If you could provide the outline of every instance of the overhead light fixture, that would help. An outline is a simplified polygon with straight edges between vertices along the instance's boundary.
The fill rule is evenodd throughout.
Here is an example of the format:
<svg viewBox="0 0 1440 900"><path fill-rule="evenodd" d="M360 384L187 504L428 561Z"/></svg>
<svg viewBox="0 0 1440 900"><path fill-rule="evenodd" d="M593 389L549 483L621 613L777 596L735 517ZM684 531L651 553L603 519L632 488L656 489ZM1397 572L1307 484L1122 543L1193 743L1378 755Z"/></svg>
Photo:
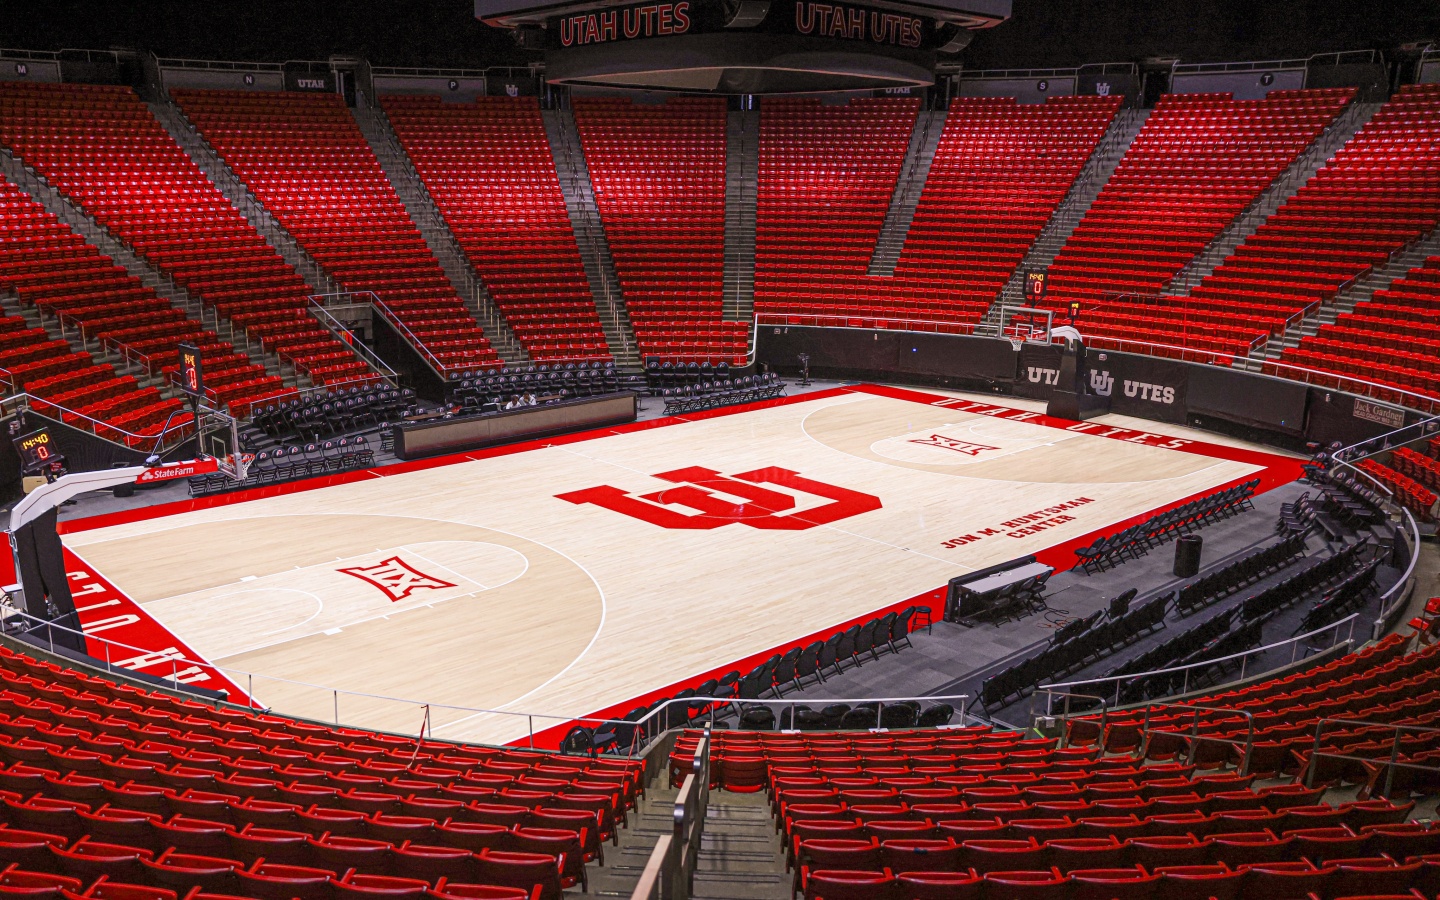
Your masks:
<svg viewBox="0 0 1440 900"><path fill-rule="evenodd" d="M726 4L726 9L730 16L723 27L729 29L751 28L761 23L769 12L770 0L730 0Z"/></svg>

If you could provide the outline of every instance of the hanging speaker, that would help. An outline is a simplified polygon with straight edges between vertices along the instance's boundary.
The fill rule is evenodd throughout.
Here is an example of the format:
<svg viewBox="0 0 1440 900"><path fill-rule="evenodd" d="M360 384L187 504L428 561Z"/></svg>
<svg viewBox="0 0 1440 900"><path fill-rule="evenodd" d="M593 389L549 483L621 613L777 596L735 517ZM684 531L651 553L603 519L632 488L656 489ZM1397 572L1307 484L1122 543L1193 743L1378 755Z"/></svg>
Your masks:
<svg viewBox="0 0 1440 900"><path fill-rule="evenodd" d="M770 6L770 0L732 0L724 5L729 16L724 26L728 29L738 29L754 27L762 22L768 13Z"/></svg>
<svg viewBox="0 0 1440 900"><path fill-rule="evenodd" d="M523 25L513 29L511 34L512 40L520 47L526 49L540 50L546 47L546 37L545 32L541 27L530 25Z"/></svg>
<svg viewBox="0 0 1440 900"><path fill-rule="evenodd" d="M969 29L953 25L942 25L940 29L940 38L942 42L938 49L939 53L956 53L966 48L973 40L975 32ZM953 32L946 37L946 32L952 30Z"/></svg>

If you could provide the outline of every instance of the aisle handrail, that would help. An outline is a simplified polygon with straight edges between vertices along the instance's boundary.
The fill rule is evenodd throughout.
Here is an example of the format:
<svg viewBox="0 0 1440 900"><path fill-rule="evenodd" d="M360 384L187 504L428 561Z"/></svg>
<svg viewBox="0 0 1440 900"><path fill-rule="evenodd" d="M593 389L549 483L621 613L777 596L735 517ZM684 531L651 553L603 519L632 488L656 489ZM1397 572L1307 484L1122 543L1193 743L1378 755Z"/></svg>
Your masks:
<svg viewBox="0 0 1440 900"><path fill-rule="evenodd" d="M1415 430L1417 436L1399 443L1428 436L1427 428L1440 422L1439 415L1342 448L1331 455L1332 460L1372 486L1391 506L1390 512L1400 520L1400 533L1408 546L1408 563L1400 578L1380 597L1380 610L1372 626L1371 640L1378 640L1386 629L1387 624L1400 610L1407 598L1406 590L1414 575L1418 562L1421 540L1418 523L1413 514L1395 499L1394 491L1381 481L1351 461L1391 447L1389 438L1404 432ZM1380 450L1370 451L1366 449L1379 442Z"/></svg>
<svg viewBox="0 0 1440 900"><path fill-rule="evenodd" d="M700 739L691 761L691 771L685 777L671 811L672 832L661 836L648 859L637 884L631 895L631 900L687 900L693 889L693 878L704 829L709 797L711 734L707 731Z"/></svg>
<svg viewBox="0 0 1440 900"><path fill-rule="evenodd" d="M0 399L0 416L8 416L23 409L32 409L38 415L56 420L76 428L76 422L82 423L86 431L105 440L134 447L143 447L145 442L151 442L149 448L151 453L162 453L168 451L167 439L178 435L180 444L194 431L195 423L191 420L172 426L168 417L161 430L153 434L139 434L131 432L122 427L87 415L45 398L22 391L7 395ZM127 440L119 440L101 433L98 428L135 441L133 445ZM181 407L178 412L186 411Z"/></svg>
<svg viewBox="0 0 1440 900"><path fill-rule="evenodd" d="M1125 682L1178 673L1185 672L1185 686L1180 694L1188 693L1190 670L1207 668L1238 659L1242 660L1241 681L1245 678L1244 666L1249 657L1288 646L1292 648L1291 664L1295 661L1300 644L1330 631L1336 632L1331 647L1339 645L1338 633L1341 626L1350 625L1350 631L1344 642L1353 646L1355 624L1361 614L1353 613L1344 618L1304 634L1293 636L1284 640L1221 657L1180 666L1170 667L1144 672L1113 676L1104 676L1037 686L1035 692L1037 697L1041 692L1059 697L1073 689L1114 683L1116 689L1117 699L1115 706L1119 706L1118 698L1119 690ZM1051 696L1047 698L1046 716L1053 713Z"/></svg>

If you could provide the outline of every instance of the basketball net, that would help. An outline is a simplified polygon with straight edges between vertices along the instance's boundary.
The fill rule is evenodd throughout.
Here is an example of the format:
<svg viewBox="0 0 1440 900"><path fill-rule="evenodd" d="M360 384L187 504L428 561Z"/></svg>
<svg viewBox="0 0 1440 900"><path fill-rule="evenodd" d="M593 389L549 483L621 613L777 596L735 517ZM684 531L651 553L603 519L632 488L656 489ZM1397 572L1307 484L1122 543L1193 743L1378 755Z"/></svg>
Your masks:
<svg viewBox="0 0 1440 900"><path fill-rule="evenodd" d="M1019 351L1026 341L1033 337L1035 330L1028 324L1016 319L1006 328L1004 336L1008 339L1014 350Z"/></svg>

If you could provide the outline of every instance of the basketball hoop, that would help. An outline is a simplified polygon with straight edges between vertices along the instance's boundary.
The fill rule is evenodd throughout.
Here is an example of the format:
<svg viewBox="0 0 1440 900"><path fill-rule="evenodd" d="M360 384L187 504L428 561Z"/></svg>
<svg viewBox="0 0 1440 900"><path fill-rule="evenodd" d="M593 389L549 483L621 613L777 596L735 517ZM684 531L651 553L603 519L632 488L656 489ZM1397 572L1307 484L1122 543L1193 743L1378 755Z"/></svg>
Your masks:
<svg viewBox="0 0 1440 900"><path fill-rule="evenodd" d="M1011 345L1013 350L1020 351L1024 343L1024 339L1022 337L1011 335L1007 335L1007 339Z"/></svg>

